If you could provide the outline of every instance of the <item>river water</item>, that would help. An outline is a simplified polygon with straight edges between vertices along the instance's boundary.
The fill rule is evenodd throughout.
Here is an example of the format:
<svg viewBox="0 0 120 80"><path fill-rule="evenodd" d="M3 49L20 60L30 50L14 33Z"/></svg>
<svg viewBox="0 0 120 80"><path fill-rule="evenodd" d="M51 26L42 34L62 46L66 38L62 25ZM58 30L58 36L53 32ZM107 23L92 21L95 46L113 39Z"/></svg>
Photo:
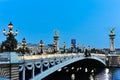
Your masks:
<svg viewBox="0 0 120 80"><path fill-rule="evenodd" d="M100 71L101 71L96 74L93 73L93 74L90 74L86 72L85 73L83 73L84 75L81 76L80 75L77 75L77 76L74 74L71 75L71 79L70 80L120 80L120 68L106 68ZM79 77L78 76L79 76ZM78 77L78 78L77 77Z"/></svg>
<svg viewBox="0 0 120 80"><path fill-rule="evenodd" d="M104 68L100 70L98 70L98 71L94 69L89 70L85 69L83 70L81 69L80 71L80 69L76 72L77 71L73 72L68 72L70 71L66 72L59 72L61 71L57 72L56 72L51 75L50 74L48 78L47 76L45 79L42 80L120 80L120 68Z"/></svg>

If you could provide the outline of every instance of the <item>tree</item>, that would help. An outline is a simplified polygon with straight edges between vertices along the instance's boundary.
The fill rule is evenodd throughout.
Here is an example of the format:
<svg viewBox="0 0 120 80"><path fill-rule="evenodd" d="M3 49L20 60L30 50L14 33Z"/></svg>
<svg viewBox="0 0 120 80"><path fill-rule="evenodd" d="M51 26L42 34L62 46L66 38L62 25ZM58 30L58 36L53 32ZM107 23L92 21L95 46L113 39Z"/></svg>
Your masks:
<svg viewBox="0 0 120 80"><path fill-rule="evenodd" d="M2 42L1 47L1 52L6 51L15 51L15 50L17 47L17 40L13 37L15 36L11 34L11 35L7 37L5 41Z"/></svg>

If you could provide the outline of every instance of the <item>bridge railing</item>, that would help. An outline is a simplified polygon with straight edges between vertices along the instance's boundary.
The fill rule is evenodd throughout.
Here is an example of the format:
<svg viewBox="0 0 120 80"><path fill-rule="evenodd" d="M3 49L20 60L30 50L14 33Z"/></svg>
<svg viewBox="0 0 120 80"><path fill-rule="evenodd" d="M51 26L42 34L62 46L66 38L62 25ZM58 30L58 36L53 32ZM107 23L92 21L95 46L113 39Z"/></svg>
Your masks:
<svg viewBox="0 0 120 80"><path fill-rule="evenodd" d="M31 60L40 59L53 58L67 57L71 57L75 56L73 57L78 56L82 56L83 58L84 54L85 53L66 53L64 54L49 54L35 55L30 55L18 56L18 58L19 62L23 62L23 60ZM8 54L0 54L0 63L8 63L10 60L10 56L9 58ZM99 57L102 56L100 57L105 57L105 54L99 54L91 53L91 56Z"/></svg>
<svg viewBox="0 0 120 80"><path fill-rule="evenodd" d="M81 53L77 54L75 53L72 53L68 54L49 54L35 55L30 55L18 56L19 61L20 60L24 60L22 59L27 60L40 59L52 58L57 57L68 57L77 56L81 56L85 55Z"/></svg>
<svg viewBox="0 0 120 80"><path fill-rule="evenodd" d="M10 63L10 58L8 54L0 54L0 64L5 64Z"/></svg>

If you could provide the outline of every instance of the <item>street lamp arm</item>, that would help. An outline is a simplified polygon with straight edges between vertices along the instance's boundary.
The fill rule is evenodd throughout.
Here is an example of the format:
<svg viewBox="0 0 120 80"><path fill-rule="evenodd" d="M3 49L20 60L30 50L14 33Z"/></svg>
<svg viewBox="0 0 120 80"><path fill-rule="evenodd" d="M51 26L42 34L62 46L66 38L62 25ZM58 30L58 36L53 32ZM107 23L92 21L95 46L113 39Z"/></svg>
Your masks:
<svg viewBox="0 0 120 80"><path fill-rule="evenodd" d="M17 29L14 35L15 36L19 35L18 34L18 30Z"/></svg>
<svg viewBox="0 0 120 80"><path fill-rule="evenodd" d="M6 36L8 36L8 33L7 35L5 28L3 31L3 35Z"/></svg>

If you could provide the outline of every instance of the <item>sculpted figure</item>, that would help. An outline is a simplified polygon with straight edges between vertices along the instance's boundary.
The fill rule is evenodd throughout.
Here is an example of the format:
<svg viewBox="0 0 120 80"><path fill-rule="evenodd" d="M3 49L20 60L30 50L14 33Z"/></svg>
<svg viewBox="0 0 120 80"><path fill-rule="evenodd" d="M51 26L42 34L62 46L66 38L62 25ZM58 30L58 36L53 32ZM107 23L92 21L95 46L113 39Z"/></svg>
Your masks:
<svg viewBox="0 0 120 80"><path fill-rule="evenodd" d="M114 28L112 28L110 32L110 34L114 34Z"/></svg>
<svg viewBox="0 0 120 80"><path fill-rule="evenodd" d="M58 35L58 31L56 29L55 31L55 35Z"/></svg>

